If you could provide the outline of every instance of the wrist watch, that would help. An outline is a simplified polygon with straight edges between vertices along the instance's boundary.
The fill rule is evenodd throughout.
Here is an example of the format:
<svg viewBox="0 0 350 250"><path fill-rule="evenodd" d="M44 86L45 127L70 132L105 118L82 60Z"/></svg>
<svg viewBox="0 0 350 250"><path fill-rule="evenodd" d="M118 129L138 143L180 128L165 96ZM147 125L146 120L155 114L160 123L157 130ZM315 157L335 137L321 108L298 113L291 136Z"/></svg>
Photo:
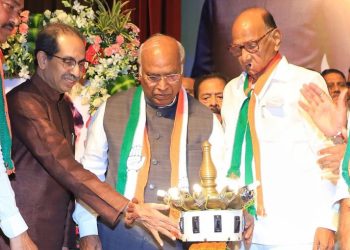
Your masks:
<svg viewBox="0 0 350 250"><path fill-rule="evenodd" d="M344 144L346 141L343 135L342 134L341 130L340 132L338 132L335 136L331 137L330 138L332 142L336 145L340 144Z"/></svg>

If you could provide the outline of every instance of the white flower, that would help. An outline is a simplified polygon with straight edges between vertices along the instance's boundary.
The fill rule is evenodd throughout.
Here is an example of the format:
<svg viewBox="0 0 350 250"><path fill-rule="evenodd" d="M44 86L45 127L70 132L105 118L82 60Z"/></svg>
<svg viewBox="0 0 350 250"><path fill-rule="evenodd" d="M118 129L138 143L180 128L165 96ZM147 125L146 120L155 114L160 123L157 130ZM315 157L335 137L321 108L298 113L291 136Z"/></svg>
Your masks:
<svg viewBox="0 0 350 250"><path fill-rule="evenodd" d="M77 0L75 0L73 5L73 9L79 13L85 9L86 7L81 5Z"/></svg>
<svg viewBox="0 0 350 250"><path fill-rule="evenodd" d="M100 93L104 96L108 93L106 88L101 88L100 91Z"/></svg>
<svg viewBox="0 0 350 250"><path fill-rule="evenodd" d="M56 9L55 14L58 20L65 23L67 20L67 15L68 17L67 13L62 10L57 10Z"/></svg>
<svg viewBox="0 0 350 250"><path fill-rule="evenodd" d="M30 77L29 75L30 73L28 69L28 66L24 65L23 65L18 75L21 79L22 78L29 79Z"/></svg>
<svg viewBox="0 0 350 250"><path fill-rule="evenodd" d="M90 86L88 89L88 94L91 96L95 94L99 91L99 88Z"/></svg>
<svg viewBox="0 0 350 250"><path fill-rule="evenodd" d="M1 47L3 49L5 49L10 48L10 44L9 46L8 42L6 42L2 44Z"/></svg>
<svg viewBox="0 0 350 250"><path fill-rule="evenodd" d="M94 99L92 103L92 105L96 108L97 108L103 103L103 99L99 97L98 97Z"/></svg>
<svg viewBox="0 0 350 250"><path fill-rule="evenodd" d="M27 40L25 36L23 35L19 37L18 40L21 44L23 44L27 42Z"/></svg>
<svg viewBox="0 0 350 250"><path fill-rule="evenodd" d="M78 28L81 28L86 26L87 24L87 20L78 16L75 21Z"/></svg>
<svg viewBox="0 0 350 250"><path fill-rule="evenodd" d="M95 14L92 8L88 8L87 10L86 8L86 15L87 19L92 20L96 19L95 18Z"/></svg>
<svg viewBox="0 0 350 250"><path fill-rule="evenodd" d="M102 97L103 102L106 102L107 100L110 96L111 95L107 94Z"/></svg>
<svg viewBox="0 0 350 250"><path fill-rule="evenodd" d="M50 21L50 23L57 23L58 21L58 19L56 18L51 18Z"/></svg>
<svg viewBox="0 0 350 250"><path fill-rule="evenodd" d="M51 16L51 11L49 10L45 10L43 14L44 14L44 15L48 20Z"/></svg>

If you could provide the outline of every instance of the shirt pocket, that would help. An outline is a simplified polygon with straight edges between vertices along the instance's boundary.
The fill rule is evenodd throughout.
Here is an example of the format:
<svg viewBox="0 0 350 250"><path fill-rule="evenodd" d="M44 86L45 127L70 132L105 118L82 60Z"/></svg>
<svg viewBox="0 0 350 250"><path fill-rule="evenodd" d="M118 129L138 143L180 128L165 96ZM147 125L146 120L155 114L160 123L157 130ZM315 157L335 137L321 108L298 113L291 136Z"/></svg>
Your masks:
<svg viewBox="0 0 350 250"><path fill-rule="evenodd" d="M255 118L255 122L259 140L267 142L302 142L307 141L307 134L304 123L305 123L299 112L298 103L289 103L285 102L282 98L273 98L275 99L270 99L260 105L257 105L257 110Z"/></svg>

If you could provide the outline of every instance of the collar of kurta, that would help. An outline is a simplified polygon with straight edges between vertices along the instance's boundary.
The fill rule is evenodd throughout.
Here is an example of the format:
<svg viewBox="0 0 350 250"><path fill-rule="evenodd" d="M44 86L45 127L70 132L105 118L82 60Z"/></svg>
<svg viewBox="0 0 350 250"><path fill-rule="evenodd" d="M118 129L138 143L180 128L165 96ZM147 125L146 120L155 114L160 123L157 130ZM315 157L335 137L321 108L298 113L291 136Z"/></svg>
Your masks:
<svg viewBox="0 0 350 250"><path fill-rule="evenodd" d="M147 106L152 108L155 112L157 112L161 113L162 117L167 118L174 119L175 117L177 105L178 99L178 94L175 99L170 105L163 107L159 107L154 105L150 100L145 97L145 99Z"/></svg>
<svg viewBox="0 0 350 250"><path fill-rule="evenodd" d="M63 100L64 93L61 93L54 89L37 74L35 73L31 79L31 84L32 84L36 87L43 97L49 100L57 102Z"/></svg>

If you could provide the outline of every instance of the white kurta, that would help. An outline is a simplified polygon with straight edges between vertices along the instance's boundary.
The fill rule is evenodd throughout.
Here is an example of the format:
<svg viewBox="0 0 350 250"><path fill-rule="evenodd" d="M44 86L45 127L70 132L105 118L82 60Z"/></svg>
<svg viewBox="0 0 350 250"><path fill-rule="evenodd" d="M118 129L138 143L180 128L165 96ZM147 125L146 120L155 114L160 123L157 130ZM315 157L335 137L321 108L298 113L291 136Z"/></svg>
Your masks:
<svg viewBox="0 0 350 250"><path fill-rule="evenodd" d="M301 98L300 90L303 84L313 82L326 91L326 84L320 74L288 63L284 56L267 81L261 92L256 98L255 117L256 129L260 146L261 156L261 180L263 187L264 204L267 216L258 218L255 223L253 243L268 245L279 245L308 244L313 242L315 230L319 227L335 229L335 213L332 209L332 204L336 187L330 182L321 178L322 171L316 162L318 157L317 151L326 146L326 141L306 113L299 108L298 102ZM245 98L243 87L245 72L238 77L230 81L224 91L224 98L222 110L222 114L225 131L226 157L226 166L230 164L235 131L240 108ZM241 175L244 181L244 158L242 158Z"/></svg>
<svg viewBox="0 0 350 250"><path fill-rule="evenodd" d="M27 230L28 228L21 215L16 205L15 196L13 191L5 169L4 164L3 157L1 151L1 145L0 147L0 227L6 236L10 238L17 236Z"/></svg>

